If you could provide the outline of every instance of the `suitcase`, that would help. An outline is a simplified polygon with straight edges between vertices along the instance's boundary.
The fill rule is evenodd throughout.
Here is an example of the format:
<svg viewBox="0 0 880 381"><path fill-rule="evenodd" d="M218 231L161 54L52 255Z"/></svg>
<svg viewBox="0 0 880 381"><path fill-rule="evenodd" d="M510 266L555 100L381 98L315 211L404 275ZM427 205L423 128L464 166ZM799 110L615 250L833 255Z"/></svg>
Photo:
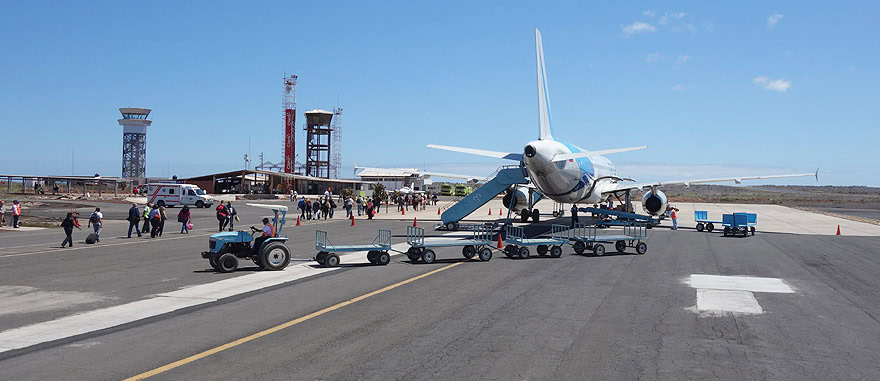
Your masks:
<svg viewBox="0 0 880 381"><path fill-rule="evenodd" d="M88 235L85 241L88 244L92 244L96 243L98 239L98 235L94 233L92 233Z"/></svg>

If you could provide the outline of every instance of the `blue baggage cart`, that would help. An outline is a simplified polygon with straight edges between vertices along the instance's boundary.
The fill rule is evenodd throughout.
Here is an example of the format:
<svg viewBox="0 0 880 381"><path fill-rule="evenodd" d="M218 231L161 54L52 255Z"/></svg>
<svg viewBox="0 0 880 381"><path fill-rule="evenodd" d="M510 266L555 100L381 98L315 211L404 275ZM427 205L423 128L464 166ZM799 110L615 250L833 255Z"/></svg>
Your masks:
<svg viewBox="0 0 880 381"><path fill-rule="evenodd" d="M510 225L505 225L505 237L504 242L507 243L503 251L508 258L527 258L531 255L528 246L536 246L537 253L541 256L545 255L549 252L550 256L556 258L560 257L562 253L561 245L569 242L569 235L567 226L555 224L551 226L551 233L549 237L526 238L524 234L524 228Z"/></svg>
<svg viewBox="0 0 880 381"><path fill-rule="evenodd" d="M696 230L699 232L705 231L712 232L716 226L713 224L721 224L723 221L712 220L708 220L708 211L695 211L694 213L696 225Z"/></svg>
<svg viewBox="0 0 880 381"><path fill-rule="evenodd" d="M753 213L735 213L731 214L723 214L722 223L724 227L724 236L742 234L745 238L750 232L753 236L756 230L755 227L757 223L757 214Z"/></svg>
<svg viewBox="0 0 880 381"><path fill-rule="evenodd" d="M647 237L646 223L637 223L629 226L624 226L623 234L611 235L597 235L597 227L593 226L579 224L571 231L570 238L573 242L573 248L577 254L582 254L587 250L592 251L593 255L600 256L604 255L605 251L605 246L601 243L609 243L614 242L617 252L624 253L627 247L632 247L636 249L636 253L640 255L645 254L647 250L647 245L644 241Z"/></svg>
<svg viewBox="0 0 880 381"><path fill-rule="evenodd" d="M496 235L494 232L494 225L487 224L476 226L470 239L441 238L429 239L425 240L425 232L424 228L411 226L407 227L407 243L411 246L406 254L412 263L420 259L425 263L433 263L436 257L435 253L431 248L443 247L462 246L462 253L465 258L471 259L476 255L482 261L489 261L492 257L492 253L491 246Z"/></svg>
<svg viewBox="0 0 880 381"><path fill-rule="evenodd" d="M387 265L390 261L391 240L391 230L379 229L376 237L371 244L351 245L333 245L328 238L326 231L316 230L316 243L315 247L318 252L314 259L322 266L327 267L334 267L338 265L340 261L339 256L334 253L345 252L355 252L364 251L368 252L367 257L370 263L381 265Z"/></svg>

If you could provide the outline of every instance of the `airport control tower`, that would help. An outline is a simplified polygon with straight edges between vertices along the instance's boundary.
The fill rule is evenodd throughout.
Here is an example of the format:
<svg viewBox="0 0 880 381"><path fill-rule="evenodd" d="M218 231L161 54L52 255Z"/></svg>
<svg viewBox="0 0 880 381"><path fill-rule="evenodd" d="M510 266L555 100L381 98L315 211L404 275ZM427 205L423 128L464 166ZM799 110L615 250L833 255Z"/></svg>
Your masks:
<svg viewBox="0 0 880 381"><path fill-rule="evenodd" d="M145 179L146 153L146 128L151 125L152 121L146 119L152 109L138 108L120 108L119 110L123 118L117 121L123 128L122 169L122 177L130 179Z"/></svg>

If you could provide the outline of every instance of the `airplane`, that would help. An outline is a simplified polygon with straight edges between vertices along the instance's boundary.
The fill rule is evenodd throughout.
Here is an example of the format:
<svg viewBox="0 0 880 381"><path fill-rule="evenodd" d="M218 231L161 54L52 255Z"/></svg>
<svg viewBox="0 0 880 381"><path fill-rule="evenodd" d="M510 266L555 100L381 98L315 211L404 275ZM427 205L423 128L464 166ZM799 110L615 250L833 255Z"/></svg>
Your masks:
<svg viewBox="0 0 880 381"><path fill-rule="evenodd" d="M540 214L534 206L540 198L547 197L559 203L576 204L596 204L610 195L619 196L630 191L647 189L642 196L642 206L649 215L658 216L666 212L669 200L659 188L667 185L680 184L687 186L694 184L728 182L739 184L743 181L749 180L815 176L818 182L818 169L813 173L769 175L648 182L639 183L632 179L621 177L613 163L603 155L646 149L647 146L630 147L590 151L575 145L556 140L553 135L548 86L541 33L535 28L539 127L538 139L527 142L522 152L503 152L433 144L427 144L429 148L516 161L525 169L530 183L511 187L503 199L505 207L520 215L522 222L526 222L530 218L535 222L539 222Z"/></svg>

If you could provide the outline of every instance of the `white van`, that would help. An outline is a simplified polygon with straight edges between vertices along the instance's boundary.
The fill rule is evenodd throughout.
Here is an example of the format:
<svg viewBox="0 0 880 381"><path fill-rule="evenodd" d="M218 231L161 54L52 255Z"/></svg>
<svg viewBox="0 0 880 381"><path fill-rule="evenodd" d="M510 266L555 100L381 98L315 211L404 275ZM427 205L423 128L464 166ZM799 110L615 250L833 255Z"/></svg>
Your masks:
<svg viewBox="0 0 880 381"><path fill-rule="evenodd" d="M194 206L198 208L209 207L213 204L213 199L207 195L205 191L194 185L188 184L160 183L152 183L146 185L147 193L147 202L153 205L164 206L168 206L185 205Z"/></svg>

